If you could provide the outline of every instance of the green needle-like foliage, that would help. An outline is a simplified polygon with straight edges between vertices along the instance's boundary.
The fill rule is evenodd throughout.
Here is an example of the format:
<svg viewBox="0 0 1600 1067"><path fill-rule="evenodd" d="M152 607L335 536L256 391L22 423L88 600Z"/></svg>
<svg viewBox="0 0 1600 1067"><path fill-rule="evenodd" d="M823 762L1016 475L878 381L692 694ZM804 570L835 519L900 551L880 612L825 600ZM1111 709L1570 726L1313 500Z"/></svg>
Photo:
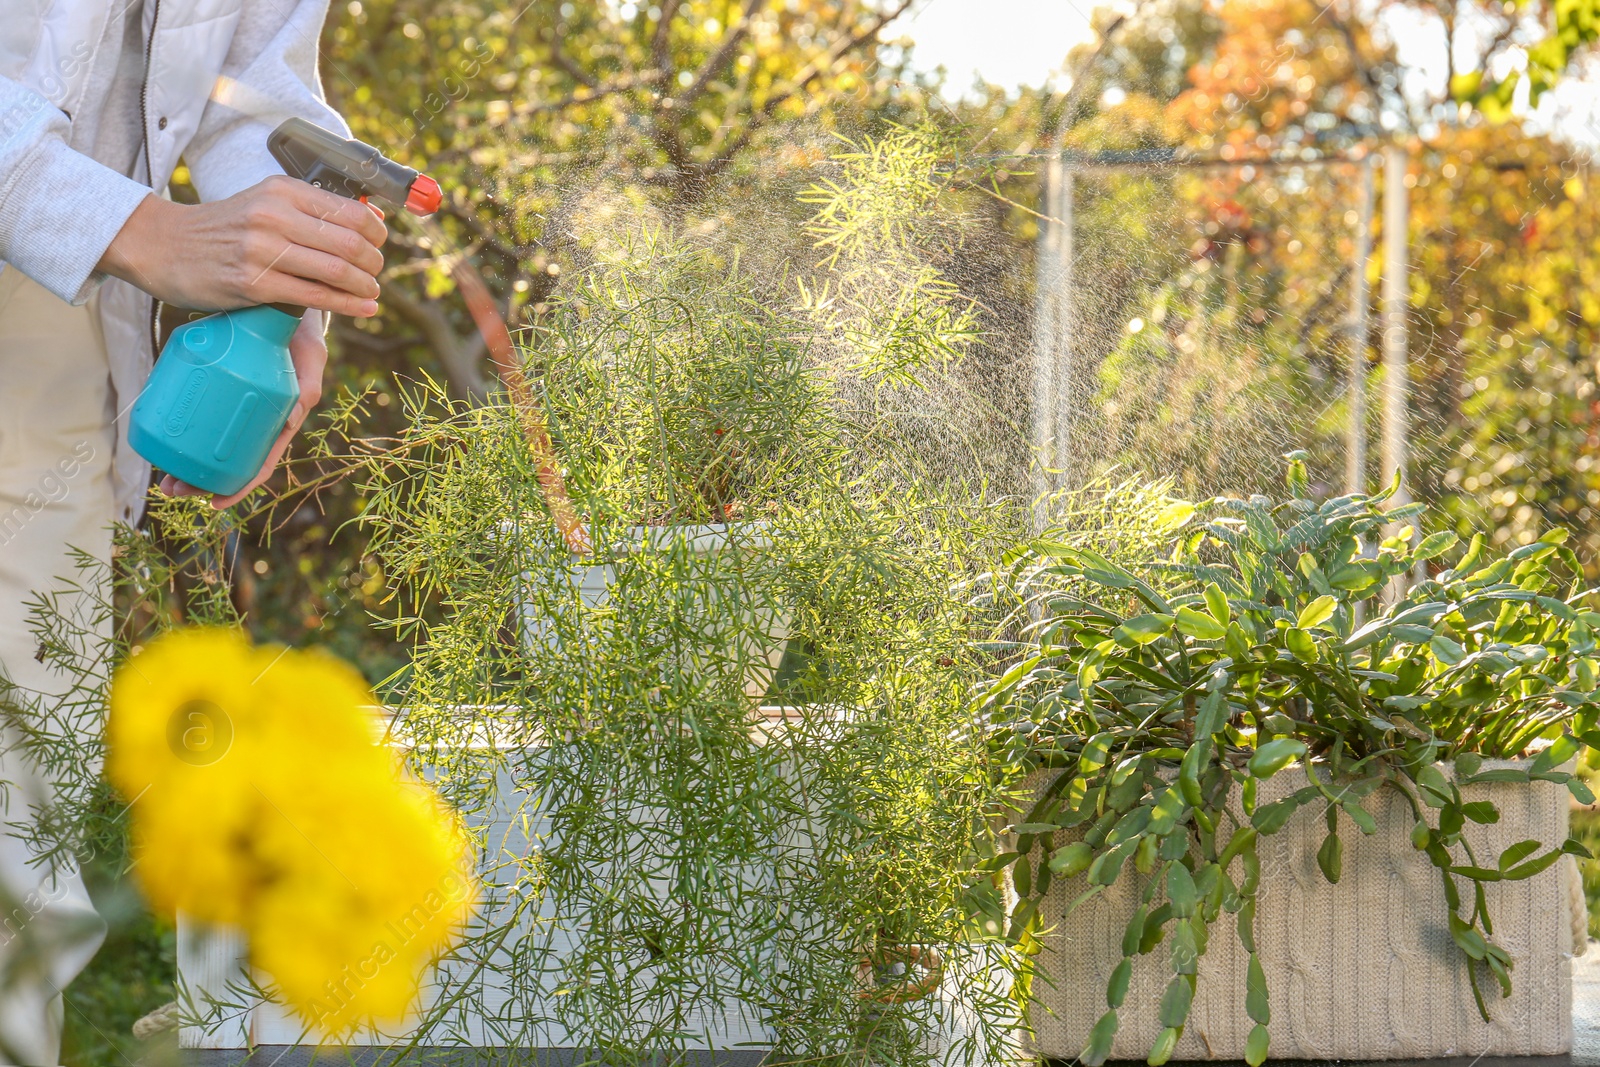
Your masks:
<svg viewBox="0 0 1600 1067"><path fill-rule="evenodd" d="M521 414L505 403L467 407L426 386L408 394L408 433L368 469L366 523L375 555L396 583L399 631L414 645L410 669L397 681L397 734L480 835L492 883L481 923L443 968L437 1004L415 1041L459 1041L453 1020L476 1014L496 1045L582 1044L601 1062L670 1062L727 1024L768 1034L777 1054L818 1062L917 1063L943 1042L965 1041L973 1058L1001 1049L1012 1014L1004 987L967 982L974 1025L952 1038L946 1008L918 984L917 961L938 957L948 972L999 958L974 942L959 900L975 860L971 844L996 796L988 746L971 721L970 691L983 670L963 583L999 539L992 527L1021 509L994 509L911 476L918 457L838 400L840 369L815 353L818 328L785 284L759 283L711 252L665 235L632 233L609 243L521 341L574 507L591 531L594 554L575 558L555 531ZM771 668L786 631L790 660L778 683ZM583 593L582 580L604 571L605 594ZM724 547L695 551L704 536L727 538Z"/></svg>
<svg viewBox="0 0 1600 1067"><path fill-rule="evenodd" d="M1404 793L1416 817L1413 844L1444 880L1448 923L1485 1020L1484 976L1509 993L1511 958L1493 941L1492 883L1532 877L1569 852L1588 855L1577 842L1522 842L1498 856L1475 855L1462 830L1499 818L1491 801L1466 802L1461 787L1489 781L1563 783L1584 803L1593 798L1581 780L1562 769L1583 744L1599 745L1595 627L1589 590L1566 583L1583 572L1558 530L1492 561L1477 538L1455 562L1380 605L1388 583L1456 550L1453 534L1415 539L1408 525L1423 513L1420 504L1387 508L1388 494L1309 500L1300 455L1290 455L1288 499L1219 499L1172 512L1190 516L1169 554L1126 566L1050 533L1015 551L1011 564L1024 605L1027 637L980 701L1003 759L1018 775L1056 769L1013 826L1014 844L987 864L1009 872L1020 899L1009 935L1028 952L1043 932L1038 907L1054 879L1085 874L1091 888L1140 879L1143 905L1133 917L1105 997L1108 1009L1083 1050L1084 1063L1101 1064L1110 1051L1134 956L1170 941L1173 977L1160 1006L1164 1030L1149 1053L1152 1065L1169 1058L1188 1016L1199 955L1219 918L1231 914L1251 961L1243 1008L1257 1025L1248 1045L1251 1064L1266 1057L1270 996L1252 936L1262 837L1276 832L1303 806L1322 810L1328 830L1316 858L1326 879L1340 879L1345 835L1377 830L1361 799L1382 787ZM1262 782L1279 774L1303 775L1304 785L1269 803L1256 803ZM1485 759L1525 758L1519 767L1483 769Z"/></svg>

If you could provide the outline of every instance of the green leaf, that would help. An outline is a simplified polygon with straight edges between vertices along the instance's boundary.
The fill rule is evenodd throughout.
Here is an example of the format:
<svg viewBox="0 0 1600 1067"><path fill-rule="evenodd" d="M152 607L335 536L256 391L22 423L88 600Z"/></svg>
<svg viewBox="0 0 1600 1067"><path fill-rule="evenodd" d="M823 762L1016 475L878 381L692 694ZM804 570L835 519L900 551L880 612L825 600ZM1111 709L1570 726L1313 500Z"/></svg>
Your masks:
<svg viewBox="0 0 1600 1067"><path fill-rule="evenodd" d="M1304 607L1299 614L1295 624L1298 629L1307 630L1317 627L1328 621L1336 611L1338 604L1337 599L1330 595L1324 595L1313 600Z"/></svg>
<svg viewBox="0 0 1600 1067"><path fill-rule="evenodd" d="M1130 957L1139 952L1143 940L1145 925L1148 916L1146 907L1142 906L1136 910L1125 929L1121 944L1121 951L1123 956Z"/></svg>
<svg viewBox="0 0 1600 1067"><path fill-rule="evenodd" d="M1158 1017L1162 1024L1171 1028L1182 1027L1186 1022L1192 1003L1194 988L1188 975L1175 975L1168 984L1161 1000Z"/></svg>
<svg viewBox="0 0 1600 1067"><path fill-rule="evenodd" d="M1229 625L1231 618L1230 608L1225 594L1217 583L1213 582L1207 585L1204 591L1204 599L1211 616L1224 627Z"/></svg>
<svg viewBox="0 0 1600 1067"><path fill-rule="evenodd" d="M1178 780L1178 787L1189 804L1196 807L1203 803L1203 794L1199 782L1200 775L1209 762L1211 753L1209 739L1204 735L1198 735L1198 739L1193 743L1185 754L1180 764Z"/></svg>
<svg viewBox="0 0 1600 1067"><path fill-rule="evenodd" d="M1490 882L1500 881L1503 877L1502 872L1494 869L1465 865L1456 865L1449 868L1450 873L1471 879L1475 881Z"/></svg>
<svg viewBox="0 0 1600 1067"><path fill-rule="evenodd" d="M1317 663L1317 651L1315 642L1310 633L1302 629L1291 627L1283 631L1283 639L1285 647L1298 660L1304 663Z"/></svg>
<svg viewBox="0 0 1600 1067"><path fill-rule="evenodd" d="M1173 627L1174 616L1156 613L1148 613L1129 618L1113 631L1123 636L1131 643L1137 645L1147 645L1167 635Z"/></svg>
<svg viewBox="0 0 1600 1067"><path fill-rule="evenodd" d="M1589 805L1595 802L1595 795L1587 784L1580 777L1572 776L1566 783L1568 790L1577 802L1584 805Z"/></svg>
<svg viewBox="0 0 1600 1067"><path fill-rule="evenodd" d="M1270 1023L1270 1009L1267 980L1258 955L1253 952L1249 957L1246 980L1246 994L1245 1003L1247 1014L1254 1022L1263 1025Z"/></svg>
<svg viewBox="0 0 1600 1067"><path fill-rule="evenodd" d="M1348 638L1342 642L1340 646L1343 651L1355 651L1377 642L1384 636L1387 620L1380 618L1364 625L1359 628Z"/></svg>
<svg viewBox="0 0 1600 1067"><path fill-rule="evenodd" d="M1166 879L1167 895L1172 907L1172 913L1179 917L1187 917L1193 914L1197 900L1197 891L1191 872L1181 863L1173 863L1168 867Z"/></svg>
<svg viewBox="0 0 1600 1067"><path fill-rule="evenodd" d="M1450 638L1437 633L1430 641L1430 650L1436 659L1448 666L1458 665L1466 656L1463 646Z"/></svg>
<svg viewBox="0 0 1600 1067"><path fill-rule="evenodd" d="M1084 842L1078 841L1056 850L1050 858L1048 866L1053 874L1064 877L1074 877L1087 869L1094 857L1094 850Z"/></svg>
<svg viewBox="0 0 1600 1067"><path fill-rule="evenodd" d="M1476 774L1482 766L1483 758L1479 753L1462 753L1455 758L1455 769L1458 776L1464 778Z"/></svg>
<svg viewBox="0 0 1600 1067"><path fill-rule="evenodd" d="M1224 640L1224 647L1230 657L1234 660L1236 667L1251 661L1251 644L1239 622L1236 620L1229 623Z"/></svg>
<svg viewBox="0 0 1600 1067"><path fill-rule="evenodd" d="M1131 979L1132 959L1124 957L1114 970L1108 982L1106 996L1108 1006L1113 1009L1120 1008L1125 1000Z"/></svg>
<svg viewBox="0 0 1600 1067"><path fill-rule="evenodd" d="M1268 1030L1265 1025L1257 1024L1250 1032L1247 1039L1245 1051L1245 1062L1251 1067L1260 1067L1267 1059L1270 1043Z"/></svg>
<svg viewBox="0 0 1600 1067"><path fill-rule="evenodd" d="M1413 848L1420 851L1426 849L1431 839L1431 830L1425 822L1419 821L1413 825L1410 834L1410 838Z"/></svg>
<svg viewBox="0 0 1600 1067"><path fill-rule="evenodd" d="M1317 862L1325 878L1331 883L1335 884L1339 882L1342 872L1342 841L1337 833L1331 831L1325 838L1317 854Z"/></svg>
<svg viewBox="0 0 1600 1067"><path fill-rule="evenodd" d="M1217 689L1207 694L1202 701L1196 719L1195 732L1196 738L1208 738L1220 731L1226 720L1226 689Z"/></svg>
<svg viewBox="0 0 1600 1067"><path fill-rule="evenodd" d="M1127 857L1132 850L1125 844L1103 852L1093 860L1088 870L1088 880L1091 885L1110 885L1115 883Z"/></svg>
<svg viewBox="0 0 1600 1067"><path fill-rule="evenodd" d="M1299 806L1295 800L1289 798L1260 806L1250 821L1260 834L1269 835L1279 831Z"/></svg>
<svg viewBox="0 0 1600 1067"><path fill-rule="evenodd" d="M1476 801L1463 804L1461 813L1468 819L1479 824L1492 824L1499 821L1500 814L1496 806L1491 801Z"/></svg>
<svg viewBox="0 0 1600 1067"><path fill-rule="evenodd" d="M1124 572L1085 567L1082 572L1084 578L1106 587L1124 589L1134 587L1136 580L1132 576Z"/></svg>
<svg viewBox="0 0 1600 1067"><path fill-rule="evenodd" d="M1501 782L1524 783L1530 781L1529 771L1509 768L1497 768L1470 776L1461 780L1461 784L1470 785Z"/></svg>
<svg viewBox="0 0 1600 1067"><path fill-rule="evenodd" d="M1571 734L1565 732L1557 738L1542 752L1534 759L1533 770L1537 773L1563 765L1577 754L1580 744Z"/></svg>
<svg viewBox="0 0 1600 1067"><path fill-rule="evenodd" d="M1179 607L1176 612L1176 625L1180 632L1198 640L1217 640L1223 638L1226 632L1226 627L1210 616L1188 607Z"/></svg>
<svg viewBox="0 0 1600 1067"><path fill-rule="evenodd" d="M1521 862L1538 851L1542 843L1535 839L1527 839L1516 843L1506 848L1499 856L1497 864L1501 871L1505 871Z"/></svg>
<svg viewBox="0 0 1600 1067"><path fill-rule="evenodd" d="M1539 858L1509 869L1504 872L1504 879L1509 880L1520 880L1532 877L1546 869L1556 862L1563 853L1558 849L1554 849Z"/></svg>
<svg viewBox="0 0 1600 1067"><path fill-rule="evenodd" d="M1165 924L1172 918L1172 910L1170 904L1164 904L1152 911L1146 919L1139 947L1139 954L1147 954L1155 948L1165 936Z"/></svg>
<svg viewBox="0 0 1600 1067"><path fill-rule="evenodd" d="M1440 810L1439 829L1442 834L1449 838L1460 833L1465 823L1465 817L1461 805L1453 801L1442 806Z"/></svg>
<svg viewBox="0 0 1600 1067"><path fill-rule="evenodd" d="M1176 974L1193 975L1197 972L1200 949L1199 939L1202 934L1198 918L1190 919L1179 918L1174 921L1170 957L1171 968Z"/></svg>
<svg viewBox="0 0 1600 1067"><path fill-rule="evenodd" d="M1079 773L1087 775L1099 770L1105 765L1112 740L1112 734L1102 733L1091 738L1085 745L1080 756L1079 765Z"/></svg>
<svg viewBox="0 0 1600 1067"><path fill-rule="evenodd" d="M1512 987L1507 962L1499 958L1496 954L1496 946L1491 945L1489 954L1485 961L1501 988L1503 997L1509 997Z"/></svg>
<svg viewBox="0 0 1600 1067"><path fill-rule="evenodd" d="M1413 554L1414 560L1430 560L1436 558L1453 548L1458 542L1458 538L1454 533L1447 531L1439 531L1424 538Z"/></svg>
<svg viewBox="0 0 1600 1067"><path fill-rule="evenodd" d="M1456 917L1451 916L1451 934L1458 946L1473 960L1483 960L1487 954L1488 946L1479 933Z"/></svg>
<svg viewBox="0 0 1600 1067"><path fill-rule="evenodd" d="M1149 1067L1161 1067L1169 1061L1181 1036L1182 1029L1169 1027L1161 1032L1151 1050L1146 1061Z"/></svg>
<svg viewBox="0 0 1600 1067"><path fill-rule="evenodd" d="M1129 812L1120 819L1108 836L1107 843L1114 845L1121 845L1143 833L1151 818L1152 810L1149 806L1141 806Z"/></svg>
<svg viewBox="0 0 1600 1067"><path fill-rule="evenodd" d="M1102 1067L1108 1058L1114 1038L1119 1027L1119 1020L1115 1010L1108 1010L1096 1023L1092 1029L1087 1043L1079 1058L1086 1067Z"/></svg>
<svg viewBox="0 0 1600 1067"><path fill-rule="evenodd" d="M1261 779L1269 778L1295 760L1304 756L1308 749L1303 742L1293 738L1277 738L1259 747L1252 755L1248 764L1249 771L1254 776Z"/></svg>
<svg viewBox="0 0 1600 1067"><path fill-rule="evenodd" d="M1376 819L1357 802L1353 800L1346 800L1340 805L1345 813L1365 835L1371 835L1377 833L1378 825Z"/></svg>
<svg viewBox="0 0 1600 1067"><path fill-rule="evenodd" d="M1449 783L1438 768L1430 764L1423 767L1416 773L1415 779L1423 794L1424 803L1436 808L1450 802L1453 798Z"/></svg>
<svg viewBox="0 0 1600 1067"><path fill-rule="evenodd" d="M1186 807L1182 791L1175 787L1168 787L1161 791L1153 807L1148 829L1151 834L1165 835L1173 829Z"/></svg>
<svg viewBox="0 0 1600 1067"><path fill-rule="evenodd" d="M1236 857L1250 847L1259 835L1259 831L1254 826L1243 826L1234 831L1218 860L1218 867L1226 868L1232 861Z"/></svg>
<svg viewBox="0 0 1600 1067"><path fill-rule="evenodd" d="M1337 568L1328 576L1329 584L1338 589L1351 592L1363 592L1378 582L1378 578L1360 563L1352 563Z"/></svg>

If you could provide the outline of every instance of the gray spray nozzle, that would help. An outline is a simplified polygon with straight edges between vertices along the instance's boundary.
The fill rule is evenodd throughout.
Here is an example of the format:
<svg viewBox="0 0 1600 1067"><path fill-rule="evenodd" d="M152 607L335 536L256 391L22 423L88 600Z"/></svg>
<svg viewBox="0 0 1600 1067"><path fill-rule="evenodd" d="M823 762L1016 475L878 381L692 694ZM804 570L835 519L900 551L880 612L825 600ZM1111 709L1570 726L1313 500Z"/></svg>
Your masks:
<svg viewBox="0 0 1600 1067"><path fill-rule="evenodd" d="M357 140L344 138L295 116L282 122L267 138L268 149L287 174L350 199L376 197L418 215L429 215L439 207L439 187L433 179L386 157L378 149Z"/></svg>

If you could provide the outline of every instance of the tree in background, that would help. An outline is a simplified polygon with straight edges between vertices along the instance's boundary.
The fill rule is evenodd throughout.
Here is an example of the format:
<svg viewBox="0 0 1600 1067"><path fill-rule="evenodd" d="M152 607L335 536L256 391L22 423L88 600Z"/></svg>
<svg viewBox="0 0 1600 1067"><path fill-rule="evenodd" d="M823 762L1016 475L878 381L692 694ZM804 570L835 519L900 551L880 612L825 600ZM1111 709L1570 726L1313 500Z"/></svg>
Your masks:
<svg viewBox="0 0 1600 1067"><path fill-rule="evenodd" d="M521 307L536 308L558 282L562 260L582 252L582 214L591 211L658 211L681 225L713 206L728 185L770 184L778 170L816 163L828 153L818 133L855 123L890 104L900 72L880 62L879 35L909 8L911 0L649 0L643 3L574 3L545 0L511 6L482 0L357 0L325 32L329 93L359 136L438 176L448 193L441 220L449 244L410 231L395 236L396 263L386 277L385 303L403 323L386 316L372 328L384 337L425 340L458 396L483 397L490 385L480 337L440 296L449 289L447 258L461 250L473 256L514 317ZM361 347L357 324L341 324L340 338Z"/></svg>
<svg viewBox="0 0 1600 1067"><path fill-rule="evenodd" d="M1499 543L1526 541L1554 523L1581 530L1590 559L1600 558L1600 480L1591 469L1597 414L1594 356L1599 309L1581 279L1593 276L1600 226L1583 156L1550 133L1459 106L1446 82L1422 87L1398 64L1385 22L1352 5L1228 0L1180 20L1169 5L1143 9L1079 51L1081 93L1059 143L1082 151L1163 146L1240 160L1312 150L1347 150L1397 135L1412 142L1412 491L1444 506L1463 530L1486 529ZM1345 412L1341 398L1356 198L1356 167L1260 169L1241 166L1078 179L1075 227L1081 313L1074 338L1097 396L1079 435L1098 460L1148 467L1195 488L1250 490L1270 481L1277 451L1309 446L1325 483L1341 482ZM1495 64L1537 30L1536 4L1511 21L1485 16L1493 39L1473 37L1472 4L1409 8L1410 16L1439 18L1459 61ZM1377 386L1378 320L1363 340ZM1188 63L1175 89L1171 69L1141 56ZM1009 228L1025 241L1037 230L1011 218ZM1042 125L1049 113L1041 104L1029 112Z"/></svg>

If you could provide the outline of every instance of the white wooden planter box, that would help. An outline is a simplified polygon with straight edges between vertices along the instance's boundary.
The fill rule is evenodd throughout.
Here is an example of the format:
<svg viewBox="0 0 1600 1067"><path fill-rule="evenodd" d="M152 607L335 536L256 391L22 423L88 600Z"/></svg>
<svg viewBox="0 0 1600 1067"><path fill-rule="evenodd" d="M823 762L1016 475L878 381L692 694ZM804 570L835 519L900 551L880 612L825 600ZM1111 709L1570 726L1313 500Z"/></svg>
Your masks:
<svg viewBox="0 0 1600 1067"><path fill-rule="evenodd" d="M757 566L772 543L764 523L754 522L724 527L671 527L634 530L635 542L654 551L684 554L691 597L685 618L704 617L707 635L735 635L750 646L732 651L744 668L743 692L751 699L752 727L759 744L780 743L793 709L755 707L775 675L789 636L790 616L773 604L734 602L711 576L719 566ZM565 981L558 969L577 946L585 915L556 915L556 902L546 900L515 934L548 948L549 974L512 973L507 953L476 975L474 1004L453 1014L426 1039L426 1046L510 1050L578 1050L591 1047L587 1034L571 1032L557 1020L558 991ZM180 915L178 926L178 977L197 1006L209 999L234 1002L247 970L242 939L234 932L203 929ZM951 969L930 1006L936 1024L928 1051L951 1067L970 1067L980 1015L963 991L985 986L992 1001L999 968L979 957ZM275 1004L257 1001L207 1027L184 1027L179 1038L183 1048L237 1050L253 1047L316 1044L321 1038ZM527 809L509 774L500 774L496 801L484 821L487 857L479 875L503 894L509 880L494 872L511 857L529 857L553 832L548 812ZM695 1010L684 1032L695 1036L677 1043L684 1050L714 1053L718 1063L758 1063L772 1047L773 1035L753 1008L737 1003ZM617 575L612 564L577 564L555 580L571 587L552 591L563 600L574 593L585 611L627 610L627 604L612 601ZM561 641L558 627L538 613L536 581L551 581L547 576L528 575L529 590L523 611L524 638L535 647ZM391 1046L408 1041L414 1031L403 1026L390 1032L358 1032L349 1043L359 1046ZM812 828L802 817L789 830L788 856L806 856ZM705 669L710 657L691 650L680 669L690 672ZM629 813L632 825L647 826L651 811ZM452 963L453 977L466 977L474 968ZM764 868L743 875L757 880L774 876ZM659 893L664 900L670 889L663 878ZM436 1004L437 985L424 999ZM726 612L737 612L737 622L729 625ZM537 758L536 749L522 749L526 757Z"/></svg>
<svg viewBox="0 0 1600 1067"><path fill-rule="evenodd" d="M426 1038L425 1046L494 1049L514 1048L547 1050L588 1048L585 1034L570 1032L556 1020L560 973L513 973L506 948L474 977L475 964L446 963L447 985L470 978L475 992ZM477 821L484 828L485 852L478 871L492 899L504 900L508 887L516 882L514 861L532 856L553 831L548 813L526 802L507 771L500 772L495 802ZM238 1004L247 973L244 940L238 932L205 927L179 915L177 955L179 984L202 1011L208 1001ZM315 1045L325 1040L276 1003L254 999L244 1011L223 1012L214 1025L182 1028L179 1047L190 1049L244 1049L256 1046ZM735 1004L729 1009L698 1011L685 1030L698 1036L680 1044L688 1050L750 1051L752 1064L770 1047L772 1037L753 1011ZM509 941L520 939L549 950L546 961L556 968L572 953L584 916L557 916L555 902L546 899L536 913L530 911ZM358 1032L348 1042L356 1046L390 1046L411 1040L414 1025ZM437 1004L438 982L424 989L423 1000L428 1005ZM497 928L503 921L491 913L489 922Z"/></svg>
<svg viewBox="0 0 1600 1067"><path fill-rule="evenodd" d="M745 666L744 690L754 703L766 693L787 645L791 617L780 606L736 601L715 577L721 568L759 567L772 544L767 523L751 522L722 526L677 526L634 529L617 565L575 563L564 575L526 574L522 619L525 638L535 649L562 641L556 625L539 611L540 594L553 595L565 611L628 610L611 600L619 566L640 549L682 557L678 567L690 595L683 620L703 620L708 645L732 635L749 646L731 651ZM477 1003L452 1020L447 1033L430 1038L478 1048L501 1047L508 1032L540 1049L582 1048L585 1040L555 1021L560 975L509 974L509 959L484 968L475 981ZM179 976L195 1003L238 1001L244 972L243 940L234 932L202 929L181 915L178 924ZM487 854L480 875L496 897L509 887L494 872L513 857L529 857L552 832L547 812L531 812L507 773L500 774L494 805L483 824ZM215 1026L184 1028L180 1043L189 1048L242 1048L254 1045L291 1045L317 1041L300 1023L273 1003L255 1003L248 1011L227 1013ZM685 1043L687 1048L765 1050L772 1038L751 1010L735 1006L730 1010L705 1010L684 1029L700 1036ZM556 916L547 901L537 915L528 915L518 936L549 948L548 960L558 963L571 954L583 916ZM355 1035L354 1044L387 1045L409 1038L410 1029ZM681 669L704 670L711 657L729 652L693 650ZM769 734L782 717L769 715L756 726ZM584 626L583 615L567 615L566 624ZM564 588L537 587L536 582L566 583ZM472 969L456 966L464 978ZM634 821L650 819L642 811Z"/></svg>
<svg viewBox="0 0 1600 1067"><path fill-rule="evenodd" d="M724 568L758 570L773 546L769 522L751 521L723 525L692 525L633 528L615 563L574 563L566 574L553 580L567 582L572 588L554 590L563 600L575 592L584 610L594 611L610 607L626 612L628 605L611 602L619 567L626 566L628 557L642 550L679 557L679 572L690 594L683 621L698 621L707 634L706 649L712 649L733 636L743 648L690 651L681 667L688 672L700 671L714 656L736 657L746 663L744 693L756 702L764 698L785 652L793 616L785 605L734 599L740 591L711 580L711 575ZM523 633L530 646L553 645L561 639L550 621L540 616L538 583L551 581L548 575L524 575L528 588L522 611ZM725 619L729 612L738 616L738 622L730 626Z"/></svg>
<svg viewBox="0 0 1600 1067"><path fill-rule="evenodd" d="M582 1050L591 1046L585 1034L571 1032L555 1021L558 975L510 974L503 959L500 966L487 968L477 977L477 1003L451 1016L423 1041L423 1050L486 1050L497 1062L509 1052ZM981 1031L995 1001L1008 1002L1009 979L999 962L980 952L946 967L944 981L927 1003L932 1028L924 1049L944 1067L989 1067L981 1052ZM198 1007L212 1000L238 1004L247 973L244 939L234 931L205 928L179 915L177 957L179 982ZM315 1045L324 1040L275 1003L251 999L243 1011L230 1011L207 1027L184 1027L180 1033L180 1048L215 1051L231 1064L249 1049ZM768 1054L774 1036L752 1009L735 1004L724 1010L703 1009L687 1029L698 1036L680 1043L683 1050L704 1052L710 1057L697 1063L755 1066ZM490 870L507 856L526 856L551 827L542 813L523 823L518 794L505 774L498 784L502 801L491 810L486 837L488 850L500 850L481 873L486 881L497 881ZM549 925L536 935L550 949L549 962L558 967L571 951L583 916L556 917L553 903L546 902L538 918ZM778 743L797 709L763 708L753 726L761 743ZM408 1043L415 1031L411 1027L358 1032L349 1044L378 1050ZM801 849L811 828L799 819L793 829ZM517 933L526 937L534 924L531 915ZM1005 1022L987 1022L989 1027L1014 1027L1010 1014ZM460 976L471 969L457 963L449 968ZM436 989L423 997L433 1004ZM545 1020L526 1028L527 1020Z"/></svg>
<svg viewBox="0 0 1600 1067"><path fill-rule="evenodd" d="M1566 859L1526 881L1494 883L1485 888L1496 940L1514 959L1512 995L1505 999L1485 969L1479 977L1493 1021L1483 1022L1475 1006L1462 956L1449 935L1441 876L1408 841L1415 817L1404 797L1385 787L1364 803L1378 821L1378 832L1369 838L1341 819L1344 856L1341 882L1330 886L1317 867L1316 854L1326 832L1322 804L1305 805L1279 833L1258 839L1261 875L1255 936L1270 992L1271 1059L1357 1060L1560 1055L1571 1050L1573 926ZM1113 888L1068 914L1069 905L1088 888L1083 876L1054 882L1041 909L1048 932L1038 962L1048 979L1035 980L1031 1051L1050 1057L1076 1058L1105 1007L1105 985L1121 957L1120 943L1143 883L1130 866ZM1243 1009L1247 958L1236 935L1235 917L1224 912L1211 927L1208 950L1200 961L1195 1002L1173 1060L1242 1060L1252 1023ZM1560 784L1485 783L1462 788L1468 800L1492 800L1501 812L1498 824L1469 824L1465 835L1481 860L1527 838L1557 847L1568 835L1569 794ZM1143 1060L1159 1034L1158 1005L1170 976L1169 939L1137 958L1110 1058ZM1300 768L1290 768L1261 786L1262 804L1306 784ZM1470 882L1458 878L1470 906Z"/></svg>

